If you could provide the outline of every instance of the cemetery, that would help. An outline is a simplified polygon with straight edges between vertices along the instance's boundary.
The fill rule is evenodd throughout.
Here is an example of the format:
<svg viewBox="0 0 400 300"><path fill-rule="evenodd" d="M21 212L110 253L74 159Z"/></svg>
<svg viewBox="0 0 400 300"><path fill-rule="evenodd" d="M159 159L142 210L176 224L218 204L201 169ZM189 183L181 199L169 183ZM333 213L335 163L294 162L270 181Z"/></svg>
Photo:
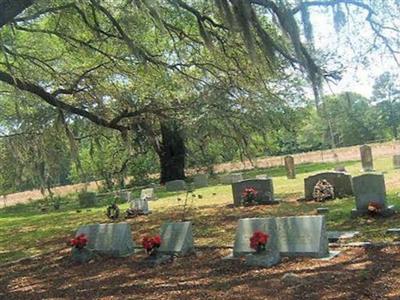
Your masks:
<svg viewBox="0 0 400 300"><path fill-rule="evenodd" d="M0 0L0 300L65 299L123 300L128 299L246 299L257 300L400 299L400 1L342 0L163 0L67 0Z"/></svg>
<svg viewBox="0 0 400 300"><path fill-rule="evenodd" d="M137 274L149 282L178 275L171 283L183 281L172 289L189 297L204 293L210 297L227 293L218 283L223 279L229 287L236 286L232 279L239 275L243 277L243 284L250 286L267 278L271 282L267 286L282 289L281 293L289 297L293 291L292 283L285 283L293 281L296 295L302 295L303 291L298 289L303 285L322 280L338 288L355 276L361 280L368 270L368 278L394 276L399 269L393 261L399 260L399 216L394 210L400 206L399 190L400 182L398 171L389 163L392 158L379 158L374 161L376 169L385 173L384 177L376 173L366 173L360 169L361 161L349 161L344 163L352 177L354 196L345 196L323 203L328 210L321 215L316 212L320 205L317 201L296 201L304 195L304 181L316 174L332 174L333 163L296 165L297 179L288 181L284 166L277 168L242 171L243 180L228 185L219 178L209 178L208 186L189 192L203 197L188 197L190 207L187 211L186 221L182 222L183 199L187 193L180 191L170 192L158 187L151 191L144 189L131 193L131 202L122 197L119 206L121 211L145 199L153 213L140 215L133 219L121 217L111 223L102 212L104 207L94 206L77 213L72 203L60 211L46 214L31 211L35 208L30 204L2 209L3 214L17 220L29 212L34 216L21 219L22 228L33 228L38 233L31 239L32 231L14 231L11 221L2 220L0 232L4 235L14 234L3 247L2 264L14 268L12 273L6 272L6 268L1 268L2 280L18 279L18 270L24 268L25 275L33 280L38 272L46 277L43 272L60 274L46 279L49 285L61 287L67 276L74 276L70 284L78 287L87 276L95 276L105 270L110 273ZM232 188L239 183L246 187L249 182L257 189L266 185L256 186L255 181L266 181L269 188L273 178L273 194L282 199L278 204L261 203L255 206L235 206ZM106 286L107 294L116 292L116 286L140 284L137 278L121 277L112 286ZM381 201L382 215L369 214L367 200ZM258 237L255 233L264 238L263 233L267 235L266 242L261 250L252 247L250 240ZM363 261L370 262L372 266L348 272L346 267ZM329 293L329 289L317 284L318 288L307 288L310 294ZM74 237L74 245L84 242L83 248L65 246L64 241ZM43 287L44 294L56 296L58 291ZM354 294L354 287L342 290L345 296ZM153 293L144 288L137 292L145 297ZM79 275L85 266L91 266L88 275ZM204 282L198 285L190 281L193 276ZM43 247L35 243L36 239L48 242ZM38 265L45 263L47 271L39 271ZM393 284L386 285L390 291L398 282L396 278ZM106 273L103 278L108 282L112 279ZM203 290L204 283L214 290ZM258 274L257 279L251 276L254 271ZM179 270L185 270L185 275L179 275ZM305 272L311 272L311 276L304 277ZM189 291L182 284L192 286ZM367 292L374 294L372 287ZM158 200L147 200L151 196ZM159 244L153 241L159 237ZM21 239L26 241L22 246Z"/></svg>

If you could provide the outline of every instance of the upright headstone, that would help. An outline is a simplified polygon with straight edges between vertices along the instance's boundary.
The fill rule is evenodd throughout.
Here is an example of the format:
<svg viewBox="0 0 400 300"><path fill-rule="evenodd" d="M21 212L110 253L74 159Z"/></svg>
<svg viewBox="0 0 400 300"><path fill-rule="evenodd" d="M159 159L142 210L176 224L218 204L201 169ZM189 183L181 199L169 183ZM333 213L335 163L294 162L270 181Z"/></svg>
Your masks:
<svg viewBox="0 0 400 300"><path fill-rule="evenodd" d="M326 229L326 223L325 216L294 216L290 217L282 217L276 218L279 238L279 247L281 255L290 257L299 256L303 256L319 258L326 257L329 255L328 239Z"/></svg>
<svg viewBox="0 0 400 300"><path fill-rule="evenodd" d="M271 178L266 179L253 179L243 180L232 184L232 191L234 203L235 206L239 206L242 205L242 195L246 188L254 188L257 192L256 199L257 197L257 202L261 203L270 204L275 204L274 195L273 182Z"/></svg>
<svg viewBox="0 0 400 300"><path fill-rule="evenodd" d="M262 230L277 236L278 249L281 255L290 257L301 256L320 258L329 256L328 238L326 230L326 225L325 216L296 216L292 217L287 217L244 219L240 219L235 238L234 250L233 252L234 256L240 256L248 254L250 250L249 241L249 236L256 230Z"/></svg>
<svg viewBox="0 0 400 300"><path fill-rule="evenodd" d="M308 177L304 179L305 199L308 200L313 200L313 194L314 188L318 182L318 181L322 180L326 180L332 185L334 189L334 193L335 197L341 198L353 195L352 182L351 175L343 172L322 172L324 173L319 173Z"/></svg>
<svg viewBox="0 0 400 300"><path fill-rule="evenodd" d="M387 206L386 199L386 192L384 174L368 173L353 178L353 186L356 204L356 208L352 210L351 214L354 217L367 214L368 212L368 206L373 203L381 207L381 213L384 215L390 215L394 213L393 206Z"/></svg>
<svg viewBox="0 0 400 300"><path fill-rule="evenodd" d="M207 174L196 174L193 179L194 187L197 188L207 187L208 185L208 178Z"/></svg>
<svg viewBox="0 0 400 300"><path fill-rule="evenodd" d="M120 191L119 193L118 191L118 196L123 200L128 202L132 200L131 199L132 195L130 191Z"/></svg>
<svg viewBox="0 0 400 300"><path fill-rule="evenodd" d="M165 184L167 192L168 191L179 191L186 190L187 186L185 181L183 180L172 180L174 181L169 181Z"/></svg>
<svg viewBox="0 0 400 300"><path fill-rule="evenodd" d="M145 188L147 189L142 189L141 191L140 198L142 199L146 198L148 200L155 200L154 188Z"/></svg>
<svg viewBox="0 0 400 300"><path fill-rule="evenodd" d="M111 257L123 257L128 256L134 253L135 245L132 239L131 229L129 224L125 223L111 223L107 224L93 224L81 226L77 231L75 235L85 234L88 240L87 248L98 254Z"/></svg>
<svg viewBox="0 0 400 300"><path fill-rule="evenodd" d="M241 181L243 180L243 176L242 173L230 173L232 174L228 174L221 177L221 183L224 184L230 184Z"/></svg>
<svg viewBox="0 0 400 300"><path fill-rule="evenodd" d="M393 164L395 169L400 169L400 155L394 155L393 158Z"/></svg>
<svg viewBox="0 0 400 300"><path fill-rule="evenodd" d="M140 211L144 214L149 214L150 212L147 198L136 198L138 199L133 199L130 203L130 207L132 208Z"/></svg>
<svg viewBox="0 0 400 300"><path fill-rule="evenodd" d="M261 231L267 233L269 237L266 247L267 251L279 248L278 247L278 233L276 224L276 220L273 218L246 218L244 219L239 219L238 226L236 230L235 239L234 245L233 256L237 257L245 255L254 253L254 250L250 246L250 239L255 231Z"/></svg>
<svg viewBox="0 0 400 300"><path fill-rule="evenodd" d="M373 159L371 147L367 145L364 145L360 147L360 153L361 157L362 169L364 172L369 172L374 170L373 163Z"/></svg>
<svg viewBox="0 0 400 300"><path fill-rule="evenodd" d="M160 247L158 251L163 254L174 255L185 255L194 251L193 239L192 226L191 222L178 222L176 223L166 223L162 225L161 232L161 238L162 242Z"/></svg>
<svg viewBox="0 0 400 300"><path fill-rule="evenodd" d="M284 159L287 176L288 179L294 179L296 178L295 169L294 157L292 156L286 156Z"/></svg>

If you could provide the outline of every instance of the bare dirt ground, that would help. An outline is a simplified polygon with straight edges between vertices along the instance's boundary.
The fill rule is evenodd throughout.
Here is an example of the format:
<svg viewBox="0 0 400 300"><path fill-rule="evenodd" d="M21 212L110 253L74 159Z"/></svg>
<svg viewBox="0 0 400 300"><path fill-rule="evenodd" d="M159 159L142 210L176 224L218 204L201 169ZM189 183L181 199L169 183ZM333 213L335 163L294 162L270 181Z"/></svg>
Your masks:
<svg viewBox="0 0 400 300"><path fill-rule="evenodd" d="M284 258L281 264L268 269L247 267L242 262L222 260L229 250L198 250L197 255L177 259L168 265L151 268L145 266L143 254L121 259L104 259L85 265L75 265L70 262L68 250L63 250L56 253L2 267L0 271L0 299L145 299L318 299L400 299L400 247L393 246L383 248L347 248L337 257L329 261L304 258L289 259ZM288 271L300 276L300 281L294 284L286 284L280 279Z"/></svg>
<svg viewBox="0 0 400 300"><path fill-rule="evenodd" d="M334 150L327 150L296 154L293 155L297 164L306 163L328 162L358 160L360 156L359 151L359 146L354 146L352 147L338 148ZM245 169L251 169L255 166L262 168L281 166L284 166L284 156L276 156L256 159L253 165L250 161L225 163L214 166L217 173L224 172L228 172ZM35 200L44 198L39 189L6 195L8 196L0 198L0 203L9 206L19 203L25 203L31 200ZM374 157L392 156L400 153L400 141L394 141L392 142L369 144L371 145ZM85 186L82 184L76 184L59 187L55 187L52 191L57 195L64 196L81 190ZM87 185L89 190L96 190L101 183L99 182L91 182ZM187 173L191 173L189 169Z"/></svg>

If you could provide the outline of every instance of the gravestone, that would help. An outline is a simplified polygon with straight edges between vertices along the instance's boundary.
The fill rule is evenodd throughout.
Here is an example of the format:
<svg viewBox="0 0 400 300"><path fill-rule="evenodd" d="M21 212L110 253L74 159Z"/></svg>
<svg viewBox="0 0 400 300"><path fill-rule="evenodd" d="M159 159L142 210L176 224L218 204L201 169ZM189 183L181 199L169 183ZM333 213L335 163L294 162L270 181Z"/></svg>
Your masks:
<svg viewBox="0 0 400 300"><path fill-rule="evenodd" d="M393 158L393 164L395 169L400 169L400 155L394 155Z"/></svg>
<svg viewBox="0 0 400 300"><path fill-rule="evenodd" d="M296 178L295 169L294 157L292 156L287 156L285 157L284 158L285 166L287 174L287 178L290 179L294 179Z"/></svg>
<svg viewBox="0 0 400 300"><path fill-rule="evenodd" d="M238 225L235 236L233 255L235 257L251 254L256 252L250 246L250 239L255 231L261 231L267 233L269 237L266 247L266 251L273 251L278 248L278 236L277 231L276 222L274 218L246 218L242 219L239 219Z"/></svg>
<svg viewBox="0 0 400 300"><path fill-rule="evenodd" d="M76 233L76 235L85 234L88 240L87 248L98 254L111 257L123 257L128 256L134 253L135 244L132 239L131 229L129 224L125 223L111 223L107 224L93 224L81 226Z"/></svg>
<svg viewBox="0 0 400 300"><path fill-rule="evenodd" d="M341 198L353 195L352 181L352 177L348 174L343 172L325 172L310 176L304 179L305 199L308 200L313 200L313 193L315 185L321 180L326 180L332 185L334 189L334 193L335 197Z"/></svg>
<svg viewBox="0 0 400 300"><path fill-rule="evenodd" d="M193 239L192 226L191 222L179 222L175 223L166 223L162 225L161 232L161 238L162 242L160 247L158 250L161 254L176 255L185 255L190 253L194 251Z"/></svg>
<svg viewBox="0 0 400 300"><path fill-rule="evenodd" d="M131 192L127 191L122 191L118 192L118 197L125 201L130 202L131 200Z"/></svg>
<svg viewBox="0 0 400 300"><path fill-rule="evenodd" d="M273 182L271 178L267 179L253 179L243 180L232 184L232 189L234 204L236 206L242 205L242 194L246 188L254 188L257 192L257 202L268 204L274 204L279 203L274 200L274 195Z"/></svg>
<svg viewBox="0 0 400 300"><path fill-rule="evenodd" d="M325 216L295 216L291 217L284 217L276 218L277 222L279 246L281 255L290 257L297 256L303 256L319 258L327 257L329 254L328 239L326 231L326 221Z"/></svg>
<svg viewBox="0 0 400 300"><path fill-rule="evenodd" d="M165 184L167 192L168 191L179 191L186 190L187 186L185 181L183 180L172 180L174 181L169 181Z"/></svg>
<svg viewBox="0 0 400 300"><path fill-rule="evenodd" d="M130 208L133 209L141 211L144 214L149 214L150 212L148 204L148 202L147 198L136 198L138 199L133 199L130 203Z"/></svg>
<svg viewBox="0 0 400 300"><path fill-rule="evenodd" d="M364 145L360 147L360 153L361 157L362 169L364 172L369 172L374 170L373 165L373 159L371 147L367 145Z"/></svg>
<svg viewBox="0 0 400 300"><path fill-rule="evenodd" d="M140 198L142 199L146 198L148 200L155 200L156 198L154 192L154 188L145 188L147 189L142 189L141 191Z"/></svg>
<svg viewBox="0 0 400 300"><path fill-rule="evenodd" d="M352 210L351 215L355 217L362 215L368 214L368 207L370 203L374 203L378 205L382 208L381 215L387 216L393 214L394 212L393 206L387 206L386 199L386 190L384 176L383 174L367 173L353 178L353 186L356 204L356 208Z"/></svg>
<svg viewBox="0 0 400 300"><path fill-rule="evenodd" d="M249 247L248 235L254 231L263 228L263 231L277 236L278 248L281 256L286 256L290 257L301 256L320 258L329 257L328 239L326 229L326 225L325 216L295 216L291 217L261 218L256 218L253 225L251 219L243 219L239 220L239 225L236 232L234 250L233 252L234 256L248 255L249 249L244 247Z"/></svg>
<svg viewBox="0 0 400 300"><path fill-rule="evenodd" d="M208 185L208 175L206 174L196 174L193 179L194 187L197 188L207 187Z"/></svg>
<svg viewBox="0 0 400 300"><path fill-rule="evenodd" d="M230 184L238 182L243 180L243 176L242 173L230 173L232 174L228 174L221 177L221 183L224 184Z"/></svg>

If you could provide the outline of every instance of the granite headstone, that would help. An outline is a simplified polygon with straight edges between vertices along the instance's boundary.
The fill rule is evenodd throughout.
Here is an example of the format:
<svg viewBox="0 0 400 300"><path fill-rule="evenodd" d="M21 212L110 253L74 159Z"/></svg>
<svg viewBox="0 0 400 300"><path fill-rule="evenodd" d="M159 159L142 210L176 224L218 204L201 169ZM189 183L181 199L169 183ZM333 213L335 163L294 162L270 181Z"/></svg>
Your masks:
<svg viewBox="0 0 400 300"><path fill-rule="evenodd" d="M207 174L196 174L193 179L194 187L197 188L207 187L208 185L208 178Z"/></svg>
<svg viewBox="0 0 400 300"><path fill-rule="evenodd" d="M284 157L285 166L288 180L289 179L294 179L296 178L295 169L294 157L292 156L288 156Z"/></svg>
<svg viewBox="0 0 400 300"><path fill-rule="evenodd" d="M254 188L257 192L256 198L258 203L273 204L278 203L274 199L274 195L273 182L271 178L266 179L253 179L243 180L232 184L232 189L234 204L236 206L242 205L242 194L246 188Z"/></svg>
<svg viewBox="0 0 400 300"><path fill-rule="evenodd" d="M373 159L371 147L367 145L364 145L360 147L360 153L361 157L362 169L364 172L370 172L374 170L373 163Z"/></svg>
<svg viewBox="0 0 400 300"><path fill-rule="evenodd" d="M313 193L315 185L321 180L326 180L332 185L334 189L334 193L335 197L341 198L353 195L352 182L351 175L343 172L325 172L310 176L304 179L305 199L308 200L313 200Z"/></svg>
<svg viewBox="0 0 400 300"><path fill-rule="evenodd" d="M93 224L81 226L77 231L75 235L85 234L88 240L87 248L98 254L111 257L123 257L128 256L134 253L135 245L132 239L131 228L128 223L110 223L108 224Z"/></svg>
<svg viewBox="0 0 400 300"><path fill-rule="evenodd" d="M387 206L386 199L386 190L384 176L383 174L371 173L367 173L353 178L353 186L356 204L356 208L351 211L352 217L368 214L368 206L372 203L376 204L382 208L381 213L384 215L390 215L394 213L393 206Z"/></svg>
<svg viewBox="0 0 400 300"><path fill-rule="evenodd" d="M179 222L175 223L166 223L162 225L161 232L161 237L162 243L158 251L162 254L175 255L183 256L190 253L194 251L193 236L192 230L192 226L191 222Z"/></svg>
<svg viewBox="0 0 400 300"><path fill-rule="evenodd" d="M172 180L174 181L169 181L165 184L167 192L168 191L181 191L186 190L187 186L185 181L183 180Z"/></svg>

